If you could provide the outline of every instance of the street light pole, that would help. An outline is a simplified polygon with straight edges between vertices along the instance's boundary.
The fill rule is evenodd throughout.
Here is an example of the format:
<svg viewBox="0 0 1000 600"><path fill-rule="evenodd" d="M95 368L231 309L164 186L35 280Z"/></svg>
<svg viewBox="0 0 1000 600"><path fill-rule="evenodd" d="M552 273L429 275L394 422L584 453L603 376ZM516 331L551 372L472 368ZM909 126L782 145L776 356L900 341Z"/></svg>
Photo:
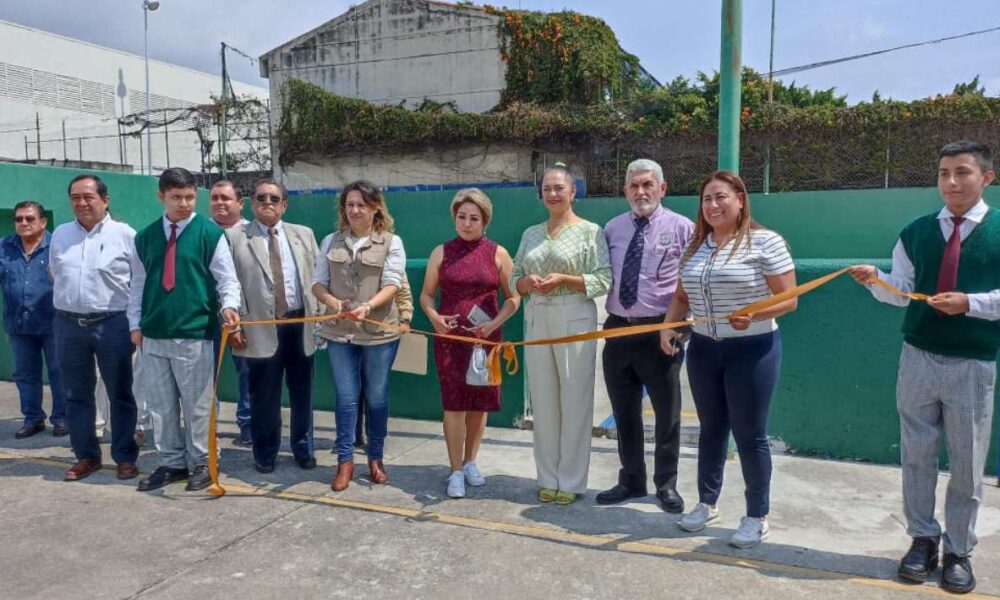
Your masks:
<svg viewBox="0 0 1000 600"><path fill-rule="evenodd" d="M158 10L160 3L156 0L143 0L142 6L144 15L144 51L145 69L146 123L146 134L147 150L146 154L147 170L148 174L152 175L151 123L150 87L149 70L148 43L148 12Z"/></svg>

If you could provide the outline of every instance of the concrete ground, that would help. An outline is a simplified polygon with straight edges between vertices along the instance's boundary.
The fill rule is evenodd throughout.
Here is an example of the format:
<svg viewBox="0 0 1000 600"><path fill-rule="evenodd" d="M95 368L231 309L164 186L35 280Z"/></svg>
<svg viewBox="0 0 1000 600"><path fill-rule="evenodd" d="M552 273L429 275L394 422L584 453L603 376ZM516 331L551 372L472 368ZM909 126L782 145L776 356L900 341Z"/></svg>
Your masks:
<svg viewBox="0 0 1000 600"><path fill-rule="evenodd" d="M902 518L899 468L776 455L772 490L771 535L759 548L740 551L725 544L743 513L739 462L729 463L719 523L700 534L686 534L676 527L677 516L660 512L651 496L619 506L596 507L593 496L616 481L617 459L614 440L595 439L591 455L590 488L583 500L566 508L537 503L530 431L488 429L479 462L489 482L460 501L445 498L446 454L439 423L392 420L386 452L389 485L370 485L362 454L355 481L347 491L333 494L332 414L316 413L319 468L302 472L284 452L274 473L262 476L253 470L250 451L233 446L232 405L223 405L220 448L225 498L184 492L182 483L151 493L135 492L135 481L118 482L111 465L81 483L62 482L62 474L72 461L68 438L53 439L50 430L26 440L12 439L20 420L14 385L0 382L0 599L29 599L230 597L235 598L377 597L394 598L770 598L775 596L825 598L903 598L943 594L935 583L912 587L893 580L896 562L908 545ZM1000 490L990 476L979 518L980 545L974 559L980 597L1000 597ZM695 500L696 456L685 448L680 465L680 491L691 505ZM146 445L139 463L144 474L156 467L152 449Z"/></svg>

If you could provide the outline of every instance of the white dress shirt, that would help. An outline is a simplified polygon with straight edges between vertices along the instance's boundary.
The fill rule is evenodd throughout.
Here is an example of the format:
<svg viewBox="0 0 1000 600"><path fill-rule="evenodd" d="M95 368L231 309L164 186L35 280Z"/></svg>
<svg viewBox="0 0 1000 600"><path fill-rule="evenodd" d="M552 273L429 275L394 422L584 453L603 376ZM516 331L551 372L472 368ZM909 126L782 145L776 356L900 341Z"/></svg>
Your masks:
<svg viewBox="0 0 1000 600"><path fill-rule="evenodd" d="M295 261L286 233L283 226L283 221L279 221L274 227L277 231L278 242L281 253L282 268L286 299L289 311L295 311L303 308L303 298ZM252 225L257 227L268 243L268 249L270 239L269 228L259 221L255 220Z"/></svg>
<svg viewBox="0 0 1000 600"><path fill-rule="evenodd" d="M132 278L131 259L134 248L135 231L129 225L111 219L109 214L88 232L77 220L57 226L51 238L49 271L53 281L53 303L57 310L82 314L124 311L128 308L130 282Z"/></svg>
<svg viewBox="0 0 1000 600"><path fill-rule="evenodd" d="M892 255L892 272L888 274L878 271L878 277L903 292L914 292L914 266L900 239L894 247ZM967 294L969 302L969 311L965 314L970 317L992 320L1000 320L1000 289L995 289L987 292ZM988 206L981 198L978 203L963 215L963 220L960 225L960 238L963 242L982 221L988 210ZM878 286L869 284L868 288L876 299L885 303L900 306L909 305L909 299L892 293ZM945 206L937 215L943 238L949 240L954 230L953 213Z"/></svg>
<svg viewBox="0 0 1000 600"><path fill-rule="evenodd" d="M241 291L227 238L223 235L218 242L209 265L209 269L216 281L216 291L222 309L230 308L238 312L241 302ZM132 241L133 247L131 257L132 285L128 300L127 314L131 331L139 330L142 314L142 300L145 284L146 272ZM165 237L169 241L172 223L164 214L161 220ZM196 215L192 216L176 223L178 239L186 227Z"/></svg>

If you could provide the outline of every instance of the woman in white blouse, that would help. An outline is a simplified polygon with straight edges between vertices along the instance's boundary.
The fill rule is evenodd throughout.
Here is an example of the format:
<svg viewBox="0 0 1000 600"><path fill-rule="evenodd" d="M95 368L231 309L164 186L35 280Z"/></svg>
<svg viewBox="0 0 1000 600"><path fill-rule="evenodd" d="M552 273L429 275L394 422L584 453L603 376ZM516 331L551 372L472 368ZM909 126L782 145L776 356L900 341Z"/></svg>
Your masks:
<svg viewBox="0 0 1000 600"><path fill-rule="evenodd" d="M797 302L794 298L753 315L695 324L687 353L688 375L700 422L698 466L699 503L677 523L684 531L699 531L719 517L717 501L721 491L730 430L735 438L746 488L746 513L729 543L742 549L756 546L768 533L769 492L771 473L771 457L766 431L771 400L779 377L782 343L775 318L795 310ZM733 172L719 171L703 182L694 236L681 261L681 281L664 320L677 321L689 315L724 319L738 309L796 286L793 262L783 237L763 227L751 219L749 197L744 182ZM661 346L669 356L678 351L680 334L672 329L661 332Z"/></svg>

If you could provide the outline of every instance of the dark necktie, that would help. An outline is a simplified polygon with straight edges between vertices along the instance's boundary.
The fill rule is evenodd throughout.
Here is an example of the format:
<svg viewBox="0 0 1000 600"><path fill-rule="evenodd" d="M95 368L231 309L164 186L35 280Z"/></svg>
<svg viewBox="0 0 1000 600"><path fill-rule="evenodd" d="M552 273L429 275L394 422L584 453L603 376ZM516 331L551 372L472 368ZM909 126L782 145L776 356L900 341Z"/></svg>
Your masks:
<svg viewBox="0 0 1000 600"><path fill-rule="evenodd" d="M961 217L952 216L951 219L954 225L953 230L945 248L941 261L937 282L936 293L956 291L957 279L961 245L960 225L964 219Z"/></svg>
<svg viewBox="0 0 1000 600"><path fill-rule="evenodd" d="M162 277L162 286L165 291L170 292L175 286L175 273L177 225L171 222L171 233L167 243L164 259L164 267Z"/></svg>
<svg viewBox="0 0 1000 600"><path fill-rule="evenodd" d="M269 259L273 283L274 281L275 315L278 319L288 312L288 308L280 247L276 228L269 228Z"/></svg>
<svg viewBox="0 0 1000 600"><path fill-rule="evenodd" d="M619 296L620 303L626 309L631 308L637 301L639 277L644 247L644 239L643 232L649 222L647 217L634 218L635 231L628 246L623 263Z"/></svg>

